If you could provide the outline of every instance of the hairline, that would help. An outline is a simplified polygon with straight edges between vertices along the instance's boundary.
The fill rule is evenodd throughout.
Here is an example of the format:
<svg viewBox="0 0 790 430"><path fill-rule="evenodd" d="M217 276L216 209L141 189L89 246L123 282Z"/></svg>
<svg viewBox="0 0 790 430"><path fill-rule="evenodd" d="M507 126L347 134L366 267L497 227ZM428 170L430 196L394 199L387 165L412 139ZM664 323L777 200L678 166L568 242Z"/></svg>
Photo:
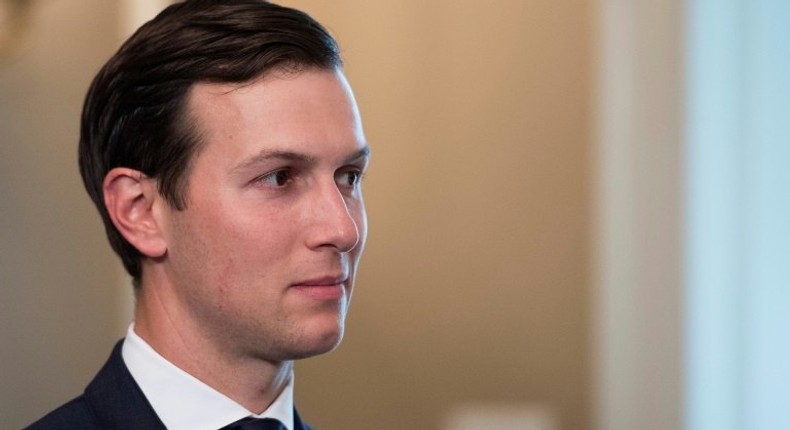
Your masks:
<svg viewBox="0 0 790 430"><path fill-rule="evenodd" d="M171 207L179 211L187 208L188 201L189 181L195 160L199 157L207 143L205 139L206 132L195 110L193 95L197 86L227 86L232 88L225 93L228 94L271 78L286 79L295 78L311 71L323 71L343 75L342 63L325 66L316 64L303 64L287 61L286 64L276 65L247 80L242 81L222 80L198 80L190 84L184 93L178 107L180 115L176 122L177 132L184 137L193 141L193 145L189 152L189 156L183 169L178 179L173 202L170 200L161 187L161 178L156 177L158 191L165 199Z"/></svg>

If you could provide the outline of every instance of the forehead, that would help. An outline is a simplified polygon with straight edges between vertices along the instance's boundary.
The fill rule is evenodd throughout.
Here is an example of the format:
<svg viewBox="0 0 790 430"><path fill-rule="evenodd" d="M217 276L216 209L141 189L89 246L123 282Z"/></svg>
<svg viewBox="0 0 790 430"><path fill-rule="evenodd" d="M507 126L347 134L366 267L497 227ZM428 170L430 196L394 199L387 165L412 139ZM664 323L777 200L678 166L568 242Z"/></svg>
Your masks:
<svg viewBox="0 0 790 430"><path fill-rule="evenodd" d="M228 139L238 139L244 137L267 140L271 143L293 143L299 139L316 138L316 134L325 134L328 139L352 132L361 134L361 124L357 107L350 88L342 72L335 70L307 70L296 73L271 73L260 79L245 83L197 83L190 91L187 108L201 135L205 137Z"/></svg>
<svg viewBox="0 0 790 430"><path fill-rule="evenodd" d="M188 99L187 112L194 126L194 133L200 142L192 161L190 178L197 174L211 176L215 178L237 170L239 166L249 164L263 153L282 152L297 153L303 156L332 163L345 158L366 146L358 111L352 92L342 72L335 70L307 70L297 73L272 73L261 79L241 84L217 83L200 83L193 86Z"/></svg>

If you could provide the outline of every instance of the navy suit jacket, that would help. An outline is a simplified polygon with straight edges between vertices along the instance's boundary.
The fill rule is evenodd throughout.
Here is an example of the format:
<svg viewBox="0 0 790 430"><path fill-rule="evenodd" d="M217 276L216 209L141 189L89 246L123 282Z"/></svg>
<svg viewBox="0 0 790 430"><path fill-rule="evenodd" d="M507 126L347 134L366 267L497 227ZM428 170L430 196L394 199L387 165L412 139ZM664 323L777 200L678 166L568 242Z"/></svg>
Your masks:
<svg viewBox="0 0 790 430"><path fill-rule="evenodd" d="M30 430L103 430L107 429L126 430L165 430L166 428L157 415L130 373L122 358L121 349L122 341L115 346L109 359L89 385L83 394L60 407L25 429ZM303 422L294 410L294 430L313 430Z"/></svg>

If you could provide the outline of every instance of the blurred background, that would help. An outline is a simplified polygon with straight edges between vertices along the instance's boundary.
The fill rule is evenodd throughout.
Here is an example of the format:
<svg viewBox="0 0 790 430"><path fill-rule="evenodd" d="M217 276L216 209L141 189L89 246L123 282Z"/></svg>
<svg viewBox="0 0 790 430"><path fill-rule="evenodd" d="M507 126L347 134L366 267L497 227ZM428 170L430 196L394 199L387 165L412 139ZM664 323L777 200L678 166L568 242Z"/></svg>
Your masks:
<svg viewBox="0 0 790 430"><path fill-rule="evenodd" d="M790 348L786 334L790 321L790 49L790 3L782 0L519 0L471 1L285 0L281 3L304 9L328 27L339 40L374 154L365 186L371 229L343 345L336 352L298 363L296 401L305 418L318 429L723 430L790 429ZM93 75L133 30L163 7L167 0L1 0L0 5L0 428L20 428L81 392L131 322L131 286L107 244L99 217L83 190L76 166L78 123L83 96Z"/></svg>

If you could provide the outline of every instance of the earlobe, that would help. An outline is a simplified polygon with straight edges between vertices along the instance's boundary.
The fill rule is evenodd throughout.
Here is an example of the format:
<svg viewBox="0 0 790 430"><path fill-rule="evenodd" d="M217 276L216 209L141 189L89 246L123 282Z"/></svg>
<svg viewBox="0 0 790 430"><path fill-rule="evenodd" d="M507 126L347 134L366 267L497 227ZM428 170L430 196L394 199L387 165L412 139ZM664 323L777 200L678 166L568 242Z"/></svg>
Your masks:
<svg viewBox="0 0 790 430"><path fill-rule="evenodd" d="M151 258L162 257L166 252L167 248L161 228L155 215L154 206L159 198L155 181L149 178L139 171L127 168L113 168L105 177L103 184L104 203L111 219L116 228L128 242L144 255Z"/></svg>

